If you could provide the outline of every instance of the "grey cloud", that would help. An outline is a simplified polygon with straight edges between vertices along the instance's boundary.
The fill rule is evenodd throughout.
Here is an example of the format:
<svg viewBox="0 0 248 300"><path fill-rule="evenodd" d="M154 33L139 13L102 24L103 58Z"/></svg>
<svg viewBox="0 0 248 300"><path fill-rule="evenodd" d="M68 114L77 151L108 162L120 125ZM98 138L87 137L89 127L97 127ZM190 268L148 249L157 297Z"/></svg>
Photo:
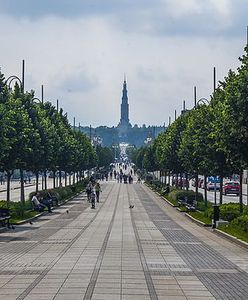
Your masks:
<svg viewBox="0 0 248 300"><path fill-rule="evenodd" d="M223 20L219 17L220 12L217 11L213 3L209 1L201 2L201 9L199 12L195 11L187 11L187 13L177 16L171 14L171 0L139 0L135 1L131 0L69 0L44 0L40 1L28 0L0 0L0 8L2 13L29 18L33 20L50 15L67 18L72 18L86 16L102 16L107 18L116 24L122 31L135 32L151 35L163 35L168 36L172 35L187 36L224 36L239 35L243 34L242 29L245 25L247 6L246 0L231 0L232 12L230 22L227 26L223 26Z"/></svg>
<svg viewBox="0 0 248 300"><path fill-rule="evenodd" d="M86 74L82 71L78 72L76 72L67 76L62 80L59 83L59 89L60 89L68 93L79 93L84 92L82 93L88 92L98 87L99 84L97 79L93 78L92 78Z"/></svg>

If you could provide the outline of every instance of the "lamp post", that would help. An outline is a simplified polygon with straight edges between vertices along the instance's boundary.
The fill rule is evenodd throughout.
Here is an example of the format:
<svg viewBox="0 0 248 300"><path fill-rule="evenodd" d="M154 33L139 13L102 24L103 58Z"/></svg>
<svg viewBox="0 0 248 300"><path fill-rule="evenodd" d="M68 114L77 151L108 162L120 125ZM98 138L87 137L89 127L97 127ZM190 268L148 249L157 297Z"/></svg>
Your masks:
<svg viewBox="0 0 248 300"><path fill-rule="evenodd" d="M194 87L194 94L195 106L194 108L196 109L203 105L208 105L210 104L209 100L205 98L200 98L197 102L196 97L196 87ZM206 175L204 175L204 194L205 202L205 206L207 206L207 194L206 183L207 183L206 179ZM196 187L196 192L195 199L197 202L198 190L198 176L197 174ZM215 183L215 203L216 201L216 181Z"/></svg>
<svg viewBox="0 0 248 300"><path fill-rule="evenodd" d="M18 76L14 75L12 75L7 78L5 82L7 86L11 89L11 85L13 81L17 82L21 89L21 92L24 93L24 89L25 71L25 62L26 61L22 60L22 76L21 80ZM20 200L23 204L25 202L24 183L24 178L23 171L24 170L20 169L20 180L21 184L20 195ZM7 200L9 203L10 195L10 176L8 176L7 181Z"/></svg>

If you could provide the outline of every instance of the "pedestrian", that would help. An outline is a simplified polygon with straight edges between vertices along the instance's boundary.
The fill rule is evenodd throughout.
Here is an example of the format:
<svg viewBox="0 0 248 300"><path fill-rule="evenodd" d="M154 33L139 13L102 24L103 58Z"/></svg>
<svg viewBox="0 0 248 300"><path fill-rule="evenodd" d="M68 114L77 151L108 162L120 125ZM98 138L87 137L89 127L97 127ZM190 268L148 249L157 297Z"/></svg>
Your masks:
<svg viewBox="0 0 248 300"><path fill-rule="evenodd" d="M90 200L92 189L92 185L90 181L86 187L86 191L87 197L88 202L90 202Z"/></svg>
<svg viewBox="0 0 248 300"><path fill-rule="evenodd" d="M92 189L91 194L90 198L91 196L91 208L94 209L95 209L95 205L96 195L94 189Z"/></svg>
<svg viewBox="0 0 248 300"><path fill-rule="evenodd" d="M101 192L102 192L101 187L99 182L97 182L95 186L96 197L96 201L99 202L100 191Z"/></svg>

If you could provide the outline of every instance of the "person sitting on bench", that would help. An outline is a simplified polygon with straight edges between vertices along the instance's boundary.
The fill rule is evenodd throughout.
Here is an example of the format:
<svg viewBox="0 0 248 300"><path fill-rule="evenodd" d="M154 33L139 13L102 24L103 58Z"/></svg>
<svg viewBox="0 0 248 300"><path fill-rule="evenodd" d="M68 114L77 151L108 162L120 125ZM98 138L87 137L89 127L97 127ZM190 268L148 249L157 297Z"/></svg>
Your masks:
<svg viewBox="0 0 248 300"><path fill-rule="evenodd" d="M51 208L51 204L47 201L43 201L43 203L42 203L38 200L39 194L38 192L36 195L35 193L33 197L32 198L32 202L34 206L34 208L40 210L38 211L43 211L45 208L46 207L48 208L48 212L50 213L52 212Z"/></svg>

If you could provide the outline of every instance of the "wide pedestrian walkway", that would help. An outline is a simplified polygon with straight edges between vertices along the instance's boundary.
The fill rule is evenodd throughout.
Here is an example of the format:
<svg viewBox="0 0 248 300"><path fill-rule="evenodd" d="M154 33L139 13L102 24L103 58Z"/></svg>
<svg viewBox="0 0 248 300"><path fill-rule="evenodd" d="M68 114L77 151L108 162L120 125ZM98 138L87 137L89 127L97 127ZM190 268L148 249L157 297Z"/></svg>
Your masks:
<svg viewBox="0 0 248 300"><path fill-rule="evenodd" d="M32 224L19 225L14 231L8 231L0 233L0 299L8 300L13 299L63 299L67 300L88 299L121 299L125 300L168 299L184 300L189 299L248 299L248 250L219 237L209 229L202 228L191 222L161 199L142 184L120 184L113 182L108 182L103 185L100 202L95 209L91 209L83 196L79 196L54 212L43 216Z"/></svg>

